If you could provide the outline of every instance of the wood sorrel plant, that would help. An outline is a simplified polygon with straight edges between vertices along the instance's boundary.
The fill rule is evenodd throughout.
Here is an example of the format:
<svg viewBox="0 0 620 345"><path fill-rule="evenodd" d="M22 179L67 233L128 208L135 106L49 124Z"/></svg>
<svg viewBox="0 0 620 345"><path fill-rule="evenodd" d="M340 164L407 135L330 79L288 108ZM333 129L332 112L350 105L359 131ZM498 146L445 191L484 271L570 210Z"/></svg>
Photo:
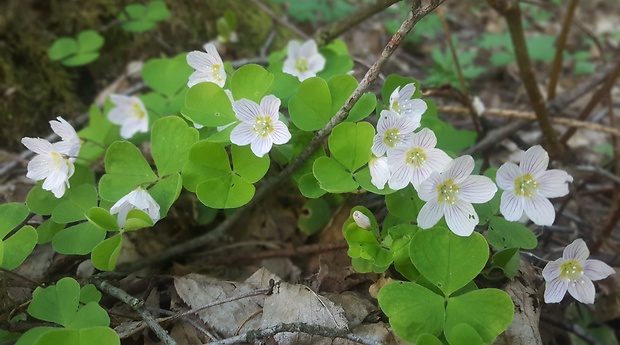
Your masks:
<svg viewBox="0 0 620 345"><path fill-rule="evenodd" d="M13 269L23 262L36 245L49 242L61 254L89 254L96 269L114 271L126 232L150 227L165 217L183 189L195 194L204 205L216 209L240 208L263 196L255 188L268 173L272 159L285 168L276 178L291 176L303 195L313 200L327 193L369 192L384 195L389 213L381 225L367 208L356 206L342 228L354 269L360 272L384 272L392 265L407 281L389 283L380 290L378 300L395 332L407 342L430 344L489 344L510 325L513 315L513 302L503 290L489 288L479 289L474 281L489 262L490 246L495 250L490 266L513 278L517 273L520 248L536 248L536 238L525 226L498 216L499 210L512 220L524 212L536 223L540 218L531 213L537 202L548 204L546 197L560 197L571 177L561 171L545 172L549 160L545 151L536 147L521 166L509 165L473 176L474 158L456 154L474 143L476 133L458 130L438 118L433 103L422 99L417 80L390 74L383 83L380 100L373 94L363 92L395 47L421 15L412 12L384 53L360 83L348 73L354 65L343 42L337 40L305 55L297 51L295 59L311 59L325 63L294 62L285 69L287 50L271 53L268 68L250 64L234 70L230 63L223 61L213 46L205 46L206 53L198 51L146 62L141 74L152 91L135 98L112 97L102 111L92 106L89 124L77 134L53 123L63 140L53 143L27 139L27 146L40 155L29 166L29 176L39 181L28 195L26 205L15 203L0 206L0 261L1 268ZM55 286L36 290L28 314L65 328L37 327L22 337L18 344L52 344L60 337L78 337L77 345L99 336L108 344L119 344L97 302L100 297L71 279L63 279ZM47 218L37 229L21 225L31 212ZM89 165L103 156L106 172L97 180ZM59 314L39 308L43 298L63 307ZM150 140L153 166L136 146ZM374 113L378 116L379 134L366 119ZM565 285L569 280L558 280L558 268L547 275ZM501 197L494 182L496 172L504 193ZM485 239L475 228L487 230ZM319 145L327 138L327 151ZM273 186L273 178L261 183ZM83 142L76 148L77 136Z"/></svg>

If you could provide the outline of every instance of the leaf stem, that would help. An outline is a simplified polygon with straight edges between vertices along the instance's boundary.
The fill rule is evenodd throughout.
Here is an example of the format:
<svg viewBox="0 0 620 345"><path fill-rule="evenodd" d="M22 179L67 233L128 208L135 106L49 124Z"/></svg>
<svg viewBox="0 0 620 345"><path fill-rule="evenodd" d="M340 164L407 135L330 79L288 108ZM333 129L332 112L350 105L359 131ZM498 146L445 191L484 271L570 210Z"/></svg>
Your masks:
<svg viewBox="0 0 620 345"><path fill-rule="evenodd" d="M556 43L556 50L553 62L548 86L547 97L548 101L554 99L559 75L562 67L563 53L570 27L572 23L574 15L578 2L578 0L570 0L562 26L560 34Z"/></svg>

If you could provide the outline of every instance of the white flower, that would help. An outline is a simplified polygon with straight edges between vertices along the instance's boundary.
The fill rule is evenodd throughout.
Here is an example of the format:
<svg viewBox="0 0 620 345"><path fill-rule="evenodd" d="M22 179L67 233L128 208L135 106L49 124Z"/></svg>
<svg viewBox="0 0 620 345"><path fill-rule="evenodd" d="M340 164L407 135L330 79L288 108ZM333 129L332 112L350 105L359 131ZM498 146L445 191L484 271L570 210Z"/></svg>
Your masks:
<svg viewBox="0 0 620 345"><path fill-rule="evenodd" d="M398 87L393 91L390 97L390 102L389 109L405 117L408 117L419 124L421 117L428 107L426 103L420 99L411 99L416 89L414 83L408 83L402 89Z"/></svg>
<svg viewBox="0 0 620 345"><path fill-rule="evenodd" d="M390 188L394 190L399 190L405 188L410 182L417 191L422 182L424 181L435 171L440 172L452 159L442 150L435 148L437 141L436 137L433 131L427 128L423 128L420 132L413 134L407 144L395 148L388 152L388 163L391 173L388 183Z"/></svg>
<svg viewBox="0 0 620 345"><path fill-rule="evenodd" d="M145 189L141 187L138 187L120 199L111 207L110 212L112 214L118 214L117 218L119 226L123 228L126 222L128 213L133 209L138 209L145 212L152 219L153 223L157 222L160 218L160 207L157 203Z"/></svg>
<svg viewBox="0 0 620 345"><path fill-rule="evenodd" d="M78 155L81 145L81 141L74 128L65 120L60 116L55 120L49 121L50 125L52 129L62 140L54 144L58 151L59 152L68 156L74 159Z"/></svg>
<svg viewBox="0 0 620 345"><path fill-rule="evenodd" d="M283 66L283 72L297 77L301 81L314 76L319 72L323 70L326 62L325 58L319 53L317 45L314 40L310 39L302 44L298 41L290 41L288 45L288 54Z"/></svg>
<svg viewBox="0 0 620 345"><path fill-rule="evenodd" d="M377 133L374 137L374 141L371 150L374 155L378 157L385 155L385 153L399 145L407 144L409 141L410 135L415 129L419 127L419 122L413 122L406 118L400 116L396 113L390 110L382 110L377 126Z"/></svg>
<svg viewBox="0 0 620 345"><path fill-rule="evenodd" d="M472 104L478 116L482 116L486 109L485 105L484 104L478 96L475 96L473 100Z"/></svg>
<svg viewBox="0 0 620 345"><path fill-rule="evenodd" d="M203 45L206 52L194 51L187 54L187 63L196 70L190 75L187 85L190 87L202 82L212 82L222 87L225 85L226 79L226 74L222 60L214 45L210 43Z"/></svg>
<svg viewBox="0 0 620 345"><path fill-rule="evenodd" d="M421 209L417 219L418 224L422 229L427 229L433 226L445 215L446 222L451 231L460 236L470 236L479 220L471 203L483 203L488 201L495 195L497 188L491 180L484 176L470 175L474 168L474 161L471 156L467 155L458 158L449 163L441 173L433 172L418 188L419 197L427 203Z"/></svg>
<svg viewBox="0 0 620 345"><path fill-rule="evenodd" d="M388 163L388 158L384 156L378 157L373 156L369 161L369 169L371 177L371 182L375 187L379 189L383 189L388 181L390 177L390 171Z"/></svg>
<svg viewBox="0 0 620 345"><path fill-rule="evenodd" d="M367 230L371 228L371 223L369 217L364 214L360 211L355 211L353 212L352 217L357 225L361 228Z"/></svg>
<svg viewBox="0 0 620 345"><path fill-rule="evenodd" d="M614 269L602 261L589 259L589 251L585 243L582 239L577 239L564 249L562 258L549 262L544 268L542 273L546 283L544 298L546 303L557 303L561 301L565 295L566 291L577 300L583 303L590 304L594 303L595 295L595 288L592 281L604 279L611 274L615 273Z"/></svg>
<svg viewBox="0 0 620 345"><path fill-rule="evenodd" d="M568 182L572 182L573 178L564 171L555 169L546 171L549 160L548 154L539 144L527 150L523 155L519 166L513 163L507 162L498 169L496 180L499 187L504 190L501 199L500 210L506 219L512 221L518 221L524 212L534 223L541 226L553 224L555 217L555 210L548 198L559 197L568 194Z"/></svg>
<svg viewBox="0 0 620 345"><path fill-rule="evenodd" d="M250 144L252 152L258 157L262 157L269 152L273 144L285 144L291 139L291 135L287 127L279 118L280 99L272 95L268 95L261 100L260 105L248 99L242 99L233 103L233 109L237 117L241 122L231 131L231 142L237 145L242 146Z"/></svg>
<svg viewBox="0 0 620 345"><path fill-rule="evenodd" d="M126 139L131 138L136 132L148 132L148 122L149 124L148 114L143 103L138 97L132 96L127 96L119 94L112 94L110 97L111 102L115 104L115 107L108 112L108 119L113 123L121 126L120 135Z"/></svg>
<svg viewBox="0 0 620 345"><path fill-rule="evenodd" d="M22 144L32 151L37 154L28 164L27 178L37 181L45 179L41 188L52 192L56 198L60 198L70 186L69 179L73 174L75 170L73 163L75 158L69 157L59 150L66 150L68 146L61 143L52 144L48 141L40 138L30 138L26 137L21 140Z"/></svg>

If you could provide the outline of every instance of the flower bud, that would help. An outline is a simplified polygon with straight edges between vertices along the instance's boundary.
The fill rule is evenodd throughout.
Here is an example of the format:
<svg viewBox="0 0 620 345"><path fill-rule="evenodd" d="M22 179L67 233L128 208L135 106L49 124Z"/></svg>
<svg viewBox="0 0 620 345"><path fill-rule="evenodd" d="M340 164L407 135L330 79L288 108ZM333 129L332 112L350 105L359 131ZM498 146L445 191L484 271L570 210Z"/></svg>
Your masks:
<svg viewBox="0 0 620 345"><path fill-rule="evenodd" d="M366 216L366 215L359 211L355 211L352 216L356 224L361 228L367 230L371 227L371 223L369 217Z"/></svg>

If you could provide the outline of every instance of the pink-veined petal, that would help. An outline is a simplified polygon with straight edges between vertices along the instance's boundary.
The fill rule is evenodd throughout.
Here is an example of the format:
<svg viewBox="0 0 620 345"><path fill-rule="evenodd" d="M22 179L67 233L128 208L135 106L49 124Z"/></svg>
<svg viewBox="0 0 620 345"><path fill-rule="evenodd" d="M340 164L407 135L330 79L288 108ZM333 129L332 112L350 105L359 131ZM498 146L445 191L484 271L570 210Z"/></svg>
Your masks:
<svg viewBox="0 0 620 345"><path fill-rule="evenodd" d="M426 149L435 148L436 144L437 144L437 140L436 136L433 131L427 128L424 128L417 133L412 136L412 146L417 147L421 147Z"/></svg>
<svg viewBox="0 0 620 345"><path fill-rule="evenodd" d="M413 171L410 167L405 164L401 164L391 170L391 175L388 181L389 187L394 190L399 190L405 188L410 182L413 178ZM388 157L388 164L390 160Z"/></svg>
<svg viewBox="0 0 620 345"><path fill-rule="evenodd" d="M560 277L562 260L560 259L558 260L548 262L546 266L544 268L542 273L544 280L548 282Z"/></svg>
<svg viewBox="0 0 620 345"><path fill-rule="evenodd" d="M392 104L393 106L394 102L398 101L399 99L400 86L397 86L393 91L390 96L389 102L390 101L389 106L390 104L390 109L392 109Z"/></svg>
<svg viewBox="0 0 620 345"><path fill-rule="evenodd" d="M479 220L476 212L471 203L461 200L460 200L452 204L445 205L445 214L446 222L450 230L458 236L470 236Z"/></svg>
<svg viewBox="0 0 620 345"><path fill-rule="evenodd" d="M537 191L547 198L552 198L565 196L569 193L568 182L572 181L572 177L562 170L553 169L544 172L539 175L537 180L539 186Z"/></svg>
<svg viewBox="0 0 620 345"><path fill-rule="evenodd" d="M524 210L524 203L522 198L517 197L513 190L507 190L502 193L501 197L500 206L500 211L504 216L506 220L513 221L518 221L522 217Z"/></svg>
<svg viewBox="0 0 620 345"><path fill-rule="evenodd" d="M458 184L466 178L471 175L475 165L474 161L472 157L468 155L464 155L454 159L451 163L447 165L443 173L445 180L452 179L454 183Z"/></svg>
<svg viewBox="0 0 620 345"><path fill-rule="evenodd" d="M436 202L438 195L437 186L441 183L442 179L438 172L433 172L425 181L421 183L418 190L418 194L420 198L424 201L430 202L431 201Z"/></svg>
<svg viewBox="0 0 620 345"><path fill-rule="evenodd" d="M595 299L595 288L592 281L583 276L582 276L573 281L569 282L568 287L568 293L578 301L585 304L593 304Z"/></svg>
<svg viewBox="0 0 620 345"><path fill-rule="evenodd" d="M545 303L559 303L563 298L568 288L568 283L565 279L557 278L546 282L544 297Z"/></svg>
<svg viewBox="0 0 620 345"><path fill-rule="evenodd" d="M235 114L238 119L245 123L254 124L255 122L255 118L261 115L260 108L258 104L250 100L244 98L233 103L233 110Z"/></svg>
<svg viewBox="0 0 620 345"><path fill-rule="evenodd" d="M383 141L383 136L381 133L377 133L373 138L373 144L371 148L371 152L376 156L384 156L387 151L387 146Z"/></svg>
<svg viewBox="0 0 620 345"><path fill-rule="evenodd" d="M540 173L544 172L547 168L549 161L549 157L547 152L539 145L535 145L527 150L524 154L521 161L519 166L522 172L526 173L530 173L536 179Z"/></svg>
<svg viewBox="0 0 620 345"><path fill-rule="evenodd" d="M210 68L212 64L211 63L208 58L208 54L204 52L198 51L192 51L187 54L186 59L188 65L198 71L203 72L207 72Z"/></svg>
<svg viewBox="0 0 620 345"><path fill-rule="evenodd" d="M400 90L398 94L398 98L400 104L411 99L416 89L415 85L414 83L410 83L403 86Z"/></svg>
<svg viewBox="0 0 620 345"><path fill-rule="evenodd" d="M588 248L585 242L581 239L576 239L564 249L563 254L563 260L576 260L581 263L585 261L589 257L590 253Z"/></svg>
<svg viewBox="0 0 620 345"><path fill-rule="evenodd" d="M443 170L452 160L445 152L439 149L431 148L426 151L427 156L427 160L425 164L431 171L435 171L439 172Z"/></svg>
<svg viewBox="0 0 620 345"><path fill-rule="evenodd" d="M272 121L278 121L279 117L278 116L279 108L282 101L273 95L268 95L261 99L259 108L261 113L262 114L270 116L272 119Z"/></svg>
<svg viewBox="0 0 620 345"><path fill-rule="evenodd" d="M514 190L515 184L515 180L523 175L523 174L519 168L516 164L509 162L505 162L498 170L496 176L496 182L499 187L504 190Z"/></svg>
<svg viewBox="0 0 620 345"><path fill-rule="evenodd" d="M536 224L540 226L548 226L552 225L555 219L555 210L553 206L549 200L540 194L537 194L532 197L528 199L524 199L523 204L526 215Z"/></svg>
<svg viewBox="0 0 620 345"><path fill-rule="evenodd" d="M426 111L428 109L428 105L422 100L417 98L406 101L404 105L402 105L403 111L403 116L412 117L416 117L418 122L421 117Z"/></svg>
<svg viewBox="0 0 620 345"><path fill-rule="evenodd" d="M54 151L53 146L50 142L44 139L40 138L33 138L25 137L21 139L22 144L28 149L33 152L40 155L48 155Z"/></svg>
<svg viewBox="0 0 620 345"><path fill-rule="evenodd" d="M434 200L426 203L421 209L418 215L417 219L417 223L420 228L427 229L433 227L440 220L444 214L444 206L440 204Z"/></svg>
<svg viewBox="0 0 620 345"><path fill-rule="evenodd" d="M251 124L245 123L239 123L231 132L230 137L231 143L241 146L247 145L255 141L259 136L254 132Z"/></svg>
<svg viewBox="0 0 620 345"><path fill-rule="evenodd" d="M281 121L275 121L273 124L274 130L270 135L271 138L273 143L279 145L287 143L291 138L291 135L287 126Z"/></svg>
<svg viewBox="0 0 620 345"><path fill-rule="evenodd" d="M491 179L485 176L475 175L471 175L459 184L460 191L459 192L459 196L461 199L470 203L484 203L490 200L494 196L498 189Z"/></svg>
<svg viewBox="0 0 620 345"><path fill-rule="evenodd" d="M430 176L433 171L428 167L427 166L423 166L421 167L413 170L413 176L411 180L411 182L413 186L416 190L417 191L420 185Z"/></svg>
<svg viewBox="0 0 620 345"><path fill-rule="evenodd" d="M593 281L605 279L610 275L615 273L615 270L604 262L597 260L592 259L586 260L583 264L583 274L589 279Z"/></svg>
<svg viewBox="0 0 620 345"><path fill-rule="evenodd" d="M262 157L269 152L273 144L271 139L269 136L265 137L258 136L258 138L250 143L251 147L251 149L256 156L258 157Z"/></svg>

